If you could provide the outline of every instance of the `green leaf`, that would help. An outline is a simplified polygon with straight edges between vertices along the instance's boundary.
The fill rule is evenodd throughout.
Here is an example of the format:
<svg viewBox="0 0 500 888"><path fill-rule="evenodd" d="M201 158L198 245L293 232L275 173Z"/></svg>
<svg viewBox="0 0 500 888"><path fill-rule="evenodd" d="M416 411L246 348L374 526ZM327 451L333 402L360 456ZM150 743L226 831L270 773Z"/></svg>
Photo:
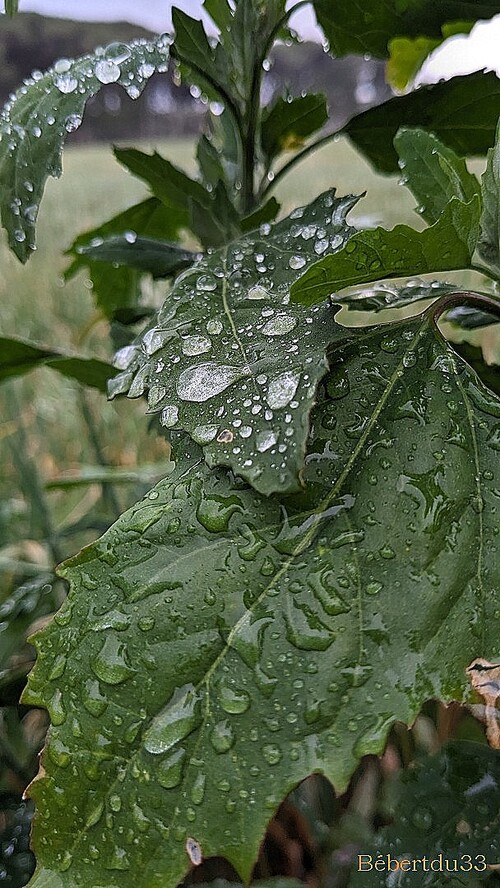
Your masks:
<svg viewBox="0 0 500 888"><path fill-rule="evenodd" d="M199 19L193 18L178 8L174 6L172 10L172 20L175 32L175 55L186 65L204 78L211 87L215 88L216 92L224 92L231 96L232 91L230 82L228 78L228 60L222 44L218 43L216 52L208 41L203 25Z"/></svg>
<svg viewBox="0 0 500 888"><path fill-rule="evenodd" d="M500 80L491 72L486 74L478 73L454 78L448 81L421 88L404 96L394 98L351 119L343 130L374 166L384 172L395 172L398 168L398 158L393 143L395 135L401 126L424 128L430 130L450 148L461 155L484 155L494 142L497 121L500 116Z"/></svg>
<svg viewBox="0 0 500 888"><path fill-rule="evenodd" d="M12 17L14 15L18 12L18 0L5 0L5 10L6 14Z"/></svg>
<svg viewBox="0 0 500 888"><path fill-rule="evenodd" d="M114 318L119 311L137 308L140 297L139 276L136 270L122 267L117 269L112 266L90 259L84 252L86 247L111 237L128 237L136 235L162 239L174 239L178 235L180 224L178 215L156 198L152 197L129 208L97 227L79 235L66 253L75 257L65 273L65 280L72 278L80 269L87 269L93 284L93 291L98 305L108 318Z"/></svg>
<svg viewBox="0 0 500 888"><path fill-rule="evenodd" d="M228 195L227 190L223 182L219 180L209 200L209 204L202 203L195 199L190 199L190 222L191 228L199 240L206 249L213 247L220 247L234 239L242 232L238 214Z"/></svg>
<svg viewBox="0 0 500 888"><path fill-rule="evenodd" d="M491 268L498 278L500 275L500 127L498 127L494 147L488 151L486 168L482 178L481 189L483 204L483 211L481 219L481 233L478 245L478 253Z"/></svg>
<svg viewBox="0 0 500 888"><path fill-rule="evenodd" d="M164 241L129 234L120 236L113 236L103 239L101 243L95 243L79 249L82 255L94 260L137 269L142 272L150 272L155 279L171 276L192 264L197 254L183 249L175 244Z"/></svg>
<svg viewBox="0 0 500 888"><path fill-rule="evenodd" d="M124 879L140 888L174 888L189 866L185 843L195 839L197 854L225 856L244 880L248 878L268 821L286 794L311 772L322 772L342 792L361 756L381 753L394 720L411 724L427 698L465 700L470 692L465 670L476 657L494 657L498 649L499 568L496 507L500 403L442 338L434 320L449 304L445 301L413 321L355 332L333 353L334 367L314 412L305 477L306 492L290 499L264 498L223 470L209 470L199 457L185 455L172 474L126 514L102 538L64 566L72 591L53 623L34 640L41 652L24 698L27 704L59 706L43 757L44 772L31 788L38 810L33 842L41 871L55 873L64 888L79 884L115 884ZM125 841L131 817L141 835L139 843ZM62 650L66 656L63 675L50 677Z"/></svg>
<svg viewBox="0 0 500 888"><path fill-rule="evenodd" d="M319 94L309 94L289 100L280 96L263 114L261 126L261 143L264 154L269 162L282 152L296 149L302 146L307 138L320 129L328 119L328 113L325 95Z"/></svg>
<svg viewBox="0 0 500 888"><path fill-rule="evenodd" d="M455 197L464 203L471 201L476 195L480 195L480 185L475 175L469 173L464 160L440 141L435 135L420 129L401 128L396 135L394 144L400 159L399 165L402 170L402 181L413 193L419 205L418 211L428 224L433 224L438 220L451 198Z"/></svg>
<svg viewBox="0 0 500 888"><path fill-rule="evenodd" d="M26 262L35 246L35 225L46 180L50 176L60 177L62 170L61 157L63 145L68 135L80 125L87 101L99 91L105 83L116 82L123 86L132 98L138 97L152 73L166 70L169 53L169 40L163 36L151 41L138 40L129 44L115 43L94 54L88 54L75 61L61 59L41 78L28 80L3 109L0 118L0 206L2 223L8 233L10 246L21 261Z"/></svg>
<svg viewBox="0 0 500 888"><path fill-rule="evenodd" d="M316 397L316 386L326 371L326 350L332 342L345 335L345 330L335 324L331 307L326 305L310 314L288 303L291 284L318 256L344 243L354 230L345 224L345 216L356 202L354 197L337 199L328 191L305 209L295 210L288 219L249 235L202 259L178 279L159 313L155 326L116 355L116 365L124 371L110 386L111 395L128 390L129 397L137 397L148 391L150 411L160 413L160 421L165 427L185 430L202 447L209 465L227 465L264 493L296 488L303 463L309 414Z"/></svg>
<svg viewBox="0 0 500 888"><path fill-rule="evenodd" d="M487 870L484 864L497 864L500 858L500 823L498 801L498 787L500 779L500 757L497 751L472 741L450 742L436 756L420 758L413 766L402 771L396 785L396 800L392 813L394 823L379 830L373 847L366 849L366 854L372 854L372 864L379 854L387 864L387 854L394 860L408 859L418 861L427 858L427 875L420 864L413 873L406 863L407 872L399 871L397 883L400 888L408 888L424 884L437 888L454 885L476 885L491 877L491 870ZM349 883L350 888L387 888L388 869L369 869L369 860L363 859L364 869L354 872ZM471 858L471 870L467 871L467 855ZM431 871L430 860L436 861Z"/></svg>
<svg viewBox="0 0 500 888"><path fill-rule="evenodd" d="M169 462L165 464L142 465L131 469L127 468L110 466L80 466L78 473L66 475L53 479L45 484L46 490L61 489L69 489L93 484L112 483L153 483L169 474L173 467L173 463Z"/></svg>
<svg viewBox="0 0 500 888"><path fill-rule="evenodd" d="M454 349L475 371L484 384L499 397L500 395L500 375L498 366L494 365L486 364L483 357L482 349L465 342L460 343L454 343ZM447 319L449 321L449 313Z"/></svg>
<svg viewBox="0 0 500 888"><path fill-rule="evenodd" d="M217 26L222 31L230 31L232 19L232 15L231 8L226 0L204 0L204 9L212 19Z"/></svg>
<svg viewBox="0 0 500 888"><path fill-rule="evenodd" d="M291 288L292 301L311 305L344 288L387 278L392 278L465 268L469 267L479 232L480 203L477 196L466 205L453 197L434 226L418 232L406 225L398 225L390 231L380 228L358 231L344 247L315 263Z"/></svg>
<svg viewBox="0 0 500 888"><path fill-rule="evenodd" d="M197 145L197 159L204 183L215 187L219 181L224 181L223 155L217 148L212 140L210 140L203 134L200 138Z"/></svg>
<svg viewBox="0 0 500 888"><path fill-rule="evenodd" d="M47 366L54 370L85 385L96 388L105 393L108 382L116 372L113 366L99 360L74 356L55 350L45 348L33 343L10 337L0 337L0 382L12 377L20 376L40 366Z"/></svg>
<svg viewBox="0 0 500 888"><path fill-rule="evenodd" d="M348 0L313 0L313 5L321 25L330 43L330 50L336 57L351 53L360 54L369 53L383 58L387 56L387 44L390 39L396 37L419 37L423 36L441 38L441 29L443 24L460 20L468 23L490 18L500 12L500 3L486 0L427 0L413 0L407 3L396 0L371 0L369 7L363 2L352 3Z"/></svg>
<svg viewBox="0 0 500 888"><path fill-rule="evenodd" d="M443 37L436 39L421 36L415 38L397 37L389 40L388 47L389 57L386 67L386 81L397 90L405 90L412 80L429 54L442 43Z"/></svg>
<svg viewBox="0 0 500 888"><path fill-rule="evenodd" d="M175 211L174 220L176 227L187 227L189 223L189 202L191 198L206 206L210 205L210 195L202 185L188 176L155 151L153 155L134 149L129 148L125 149L115 148L114 152L117 160L127 168L133 175L138 177L148 184L154 196L173 212Z"/></svg>

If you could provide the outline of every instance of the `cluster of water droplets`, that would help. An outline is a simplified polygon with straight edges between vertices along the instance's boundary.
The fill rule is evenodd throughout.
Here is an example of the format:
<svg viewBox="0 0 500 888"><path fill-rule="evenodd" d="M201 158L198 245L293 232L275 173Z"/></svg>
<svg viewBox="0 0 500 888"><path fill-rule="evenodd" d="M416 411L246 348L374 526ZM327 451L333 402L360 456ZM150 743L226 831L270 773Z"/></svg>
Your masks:
<svg viewBox="0 0 500 888"><path fill-rule="evenodd" d="M45 181L48 175L58 178L62 172L61 155L64 139L81 125L86 102L105 84L119 83L133 99L138 98L150 77L155 73L167 70L171 38L166 34L153 41L139 39L128 44L113 43L77 60L60 58L48 72L34 71L15 94L10 96L0 115L0 157L8 158L8 180L5 184L11 217L10 226L15 244L26 244L29 250L35 250L35 224Z"/></svg>
<svg viewBox="0 0 500 888"><path fill-rule="evenodd" d="M290 303L289 288L298 275L327 250L337 250L351 233L344 220L355 199L337 199L329 192L307 208L295 210L287 220L276 225L263 224L257 237L249 237L200 261L180 275L153 328L149 329L139 341L118 351L114 364L122 371L110 384L111 396L126 391L131 398L148 393L149 411L157 413L165 428L185 428L197 443L209 449L209 458L215 462L229 464L254 482L262 472L262 463L271 468L282 485L296 475L306 427L302 418L311 408L319 378L325 371L324 354L335 333L331 309L317 306L308 312Z"/></svg>

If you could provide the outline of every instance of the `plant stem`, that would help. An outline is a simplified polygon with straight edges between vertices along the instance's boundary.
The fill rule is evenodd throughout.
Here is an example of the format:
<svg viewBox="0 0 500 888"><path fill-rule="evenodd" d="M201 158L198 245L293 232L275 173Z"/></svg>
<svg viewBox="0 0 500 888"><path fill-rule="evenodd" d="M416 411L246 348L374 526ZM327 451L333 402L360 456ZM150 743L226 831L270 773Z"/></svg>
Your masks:
<svg viewBox="0 0 500 888"><path fill-rule="evenodd" d="M278 182L299 163L311 153L315 151L334 139L338 133L337 131L332 133L328 133L309 145L306 146L296 154L282 167L275 173L273 180L266 185L266 187L262 188L266 179L261 184L261 199L265 198L269 191L273 190Z"/></svg>

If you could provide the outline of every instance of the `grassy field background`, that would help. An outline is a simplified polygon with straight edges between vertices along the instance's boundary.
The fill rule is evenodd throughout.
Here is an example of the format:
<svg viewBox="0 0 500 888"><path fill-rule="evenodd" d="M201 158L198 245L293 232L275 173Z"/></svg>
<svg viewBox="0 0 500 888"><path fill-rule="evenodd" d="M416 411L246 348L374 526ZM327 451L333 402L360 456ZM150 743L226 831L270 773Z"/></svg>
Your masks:
<svg viewBox="0 0 500 888"><path fill-rule="evenodd" d="M111 355L106 322L96 313L88 281L83 274L65 284L62 277L67 261L63 254L75 236L146 196L145 187L118 165L108 147L94 146L65 149L63 178L50 181L41 207L37 251L25 268L8 251L3 231L0 240L0 334L26 338L51 346L109 359ZM20 449L19 426L23 429L22 459L34 465L42 486L62 472L96 463L98 456L92 442L92 433L101 441L101 458L115 466L134 466L168 459L168 447L162 439L149 432L142 404L122 399L110 405L99 393L86 393L84 406L79 387L47 369L40 369L24 378L1 386L0 463L3 479L0 515L0 546L2 541L2 524L12 517L12 510L27 511L30 492L22 466L13 467L13 448ZM283 204L283 214L300 204L306 203L325 189L336 185L338 194L368 192L350 217L354 224L382 224L387 228L404 221L419 227L412 196L395 178L376 175L344 138L320 149L279 184L275 194ZM96 485L65 492L45 493L57 528L66 526L99 499L100 488ZM175 141L143 147L156 149L191 173L194 169L194 147L191 142ZM121 487L117 495L121 509L138 494L138 489ZM158 285L154 295L161 301L164 284ZM32 535L37 533L31 518Z"/></svg>

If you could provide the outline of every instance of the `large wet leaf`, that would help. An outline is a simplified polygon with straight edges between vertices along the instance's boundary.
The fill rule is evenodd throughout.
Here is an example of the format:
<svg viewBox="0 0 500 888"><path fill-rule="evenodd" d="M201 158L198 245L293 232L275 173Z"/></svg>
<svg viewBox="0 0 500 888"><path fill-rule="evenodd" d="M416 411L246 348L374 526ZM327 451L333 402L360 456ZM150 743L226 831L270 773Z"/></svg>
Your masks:
<svg viewBox="0 0 500 888"><path fill-rule="evenodd" d="M169 54L169 38L163 36L150 41L138 40L129 44L115 43L75 61L61 59L45 74L29 79L7 103L0 116L0 184L2 225L7 229L10 246L21 261L26 262L35 247L35 229L40 203L48 176L60 177L62 171L61 156L64 143L68 135L80 126L87 101L106 84L119 83L132 99L139 97L146 83L155 72L166 70Z"/></svg>
<svg viewBox="0 0 500 888"><path fill-rule="evenodd" d="M348 0L313 0L315 11L329 41L331 50L336 56L351 53L361 54L368 53L383 57L388 56L387 45L389 40L396 36L418 37L422 35L441 38L442 24L459 21L465 23L490 18L500 12L500 3L486 0L479 2L475 0L414 0L410 3L402 3L397 0L372 0L368 6L363 3L353 3Z"/></svg>
<svg viewBox="0 0 500 888"><path fill-rule="evenodd" d="M393 813L394 823L380 830L373 847L363 849L362 868L354 872L349 884L350 888L386 888L388 881L388 854L392 858L391 871L396 872L396 861L407 861L397 874L397 885L401 888L412 888L424 884L430 888L447 888L451 885L477 885L492 875L488 865L498 865L500 858L500 817L498 801L498 788L500 780L500 756L498 752L474 742L451 742L436 756L422 758L403 772L398 782ZM384 861L387 867L377 871L373 865L377 859ZM427 860L424 870L423 857ZM436 861L431 869L430 861Z"/></svg>
<svg viewBox="0 0 500 888"><path fill-rule="evenodd" d="M433 132L451 149L463 156L485 155L494 142L497 123L500 113L500 82L495 73L489 72L457 77L431 86L420 88L403 96L391 99L352 118L343 130L373 165L384 172L398 172L398 157L393 143L395 135L401 126L425 128Z"/></svg>
<svg viewBox="0 0 500 888"><path fill-rule="evenodd" d="M321 255L339 249L353 232L344 219L357 198L336 199L329 191L303 210L295 210L290 217L273 226L269 224L201 260L179 278L158 315L156 326L117 355L117 365L125 371L112 383L112 394L128 390L129 397L137 397L147 390L150 410L159 413L161 423L168 428L185 429L203 448L209 465L227 465L264 493L297 488L303 463L310 411L316 397L316 388L327 367L325 352L332 342L345 336L345 330L335 324L331 307L325 304L313 313L289 304L290 284Z"/></svg>
<svg viewBox="0 0 500 888"><path fill-rule="evenodd" d="M468 204L464 203L453 197L435 224L422 231L417 231L406 225L398 225L389 231L381 227L359 231L337 252L323 257L307 270L300 280L292 285L292 300L307 305L311 305L344 288L364 283L405 276L468 268L471 263L479 232L480 198L476 195Z"/></svg>
<svg viewBox="0 0 500 888"><path fill-rule="evenodd" d="M285 794L312 771L323 771L341 791L362 755L381 752L394 719L411 724L426 698L461 699L468 695L467 667L475 657L491 658L498 649L499 570L497 505L500 403L443 340L430 313L411 321L357 332L335 354L335 365L314 416L303 494L288 499L264 498L223 470L209 471L200 457L184 455L172 476L157 486L98 541L65 565L71 595L53 622L36 640L39 654L25 702L48 706L52 721L40 779L31 787L37 806L34 846L40 869L32 888L133 883L139 888L174 888L194 857L223 854L247 879L268 821Z"/></svg>

